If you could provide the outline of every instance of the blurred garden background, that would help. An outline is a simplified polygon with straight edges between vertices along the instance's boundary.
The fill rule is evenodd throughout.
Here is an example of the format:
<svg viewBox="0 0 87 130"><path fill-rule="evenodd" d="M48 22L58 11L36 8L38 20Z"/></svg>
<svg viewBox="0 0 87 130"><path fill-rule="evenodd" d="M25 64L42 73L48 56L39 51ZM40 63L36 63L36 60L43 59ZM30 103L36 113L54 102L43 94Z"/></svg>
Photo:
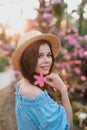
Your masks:
<svg viewBox="0 0 87 130"><path fill-rule="evenodd" d="M87 130L87 0L32 0L34 1L28 0L0 0L0 81L0 130L17 130L14 108L15 102L15 82L19 79L20 75L20 73L14 70L11 63L11 57L12 53L15 49L17 42L21 35L28 31L35 29L42 31L43 33L47 33L49 32L54 34L58 36L60 39L62 43L62 48L59 54L55 60L55 68L61 76L65 83L68 90L69 95L73 110L73 112L74 130Z"/></svg>

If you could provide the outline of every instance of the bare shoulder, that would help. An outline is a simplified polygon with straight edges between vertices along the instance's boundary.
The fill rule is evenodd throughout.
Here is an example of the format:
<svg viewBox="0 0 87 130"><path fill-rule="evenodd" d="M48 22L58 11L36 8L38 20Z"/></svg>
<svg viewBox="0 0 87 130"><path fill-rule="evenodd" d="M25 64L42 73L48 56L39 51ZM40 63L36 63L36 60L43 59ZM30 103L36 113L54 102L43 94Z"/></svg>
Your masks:
<svg viewBox="0 0 87 130"><path fill-rule="evenodd" d="M41 89L31 84L27 81L23 79L22 79L18 82L19 90L20 95L25 96L29 98L31 98L41 93L43 91Z"/></svg>

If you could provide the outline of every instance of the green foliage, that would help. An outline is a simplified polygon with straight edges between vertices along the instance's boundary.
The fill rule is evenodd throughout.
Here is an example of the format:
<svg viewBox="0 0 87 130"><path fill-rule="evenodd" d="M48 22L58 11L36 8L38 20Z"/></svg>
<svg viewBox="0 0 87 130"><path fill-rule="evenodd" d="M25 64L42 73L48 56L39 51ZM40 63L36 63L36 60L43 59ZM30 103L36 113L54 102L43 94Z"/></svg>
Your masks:
<svg viewBox="0 0 87 130"><path fill-rule="evenodd" d="M81 35L83 35L87 34L87 20L83 20L82 26L82 30Z"/></svg>
<svg viewBox="0 0 87 130"><path fill-rule="evenodd" d="M64 10L67 6L65 3L60 4L54 3L52 5L52 9L54 17L58 17L61 16L59 17L63 16Z"/></svg>
<svg viewBox="0 0 87 130"><path fill-rule="evenodd" d="M67 6L66 4L62 2L62 4L57 3L53 3L52 6L52 13L54 17L56 20L55 26L59 28L60 27L60 23L64 15L64 11Z"/></svg>
<svg viewBox="0 0 87 130"><path fill-rule="evenodd" d="M3 55L0 55L0 72L4 71L6 66L8 65L8 61L9 62L7 57Z"/></svg>
<svg viewBox="0 0 87 130"><path fill-rule="evenodd" d="M79 125L80 121L78 117L76 116L74 116L73 119L74 124L77 126Z"/></svg>

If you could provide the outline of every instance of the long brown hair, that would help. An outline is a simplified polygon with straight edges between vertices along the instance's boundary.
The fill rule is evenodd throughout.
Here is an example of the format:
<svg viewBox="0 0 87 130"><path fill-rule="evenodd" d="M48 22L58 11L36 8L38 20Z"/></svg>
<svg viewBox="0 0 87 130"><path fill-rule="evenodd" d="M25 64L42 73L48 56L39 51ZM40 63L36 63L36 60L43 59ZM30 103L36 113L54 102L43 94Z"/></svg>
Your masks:
<svg viewBox="0 0 87 130"><path fill-rule="evenodd" d="M31 84L35 84L34 83L35 80L33 76L36 74L35 69L37 64L38 58L39 47L44 44L46 44L50 47L52 59L52 64L49 72L50 74L53 68L54 60L54 55L53 54L51 45L48 41L44 40L40 40L38 41L37 41L28 46L24 51L21 57L20 61L20 65L22 73L23 76L27 79L28 79ZM45 88L47 90L49 95L55 100L57 101L56 95L55 94L55 90L51 87L46 84L45 84L43 89L42 87L43 91ZM39 87L38 85L37 87Z"/></svg>

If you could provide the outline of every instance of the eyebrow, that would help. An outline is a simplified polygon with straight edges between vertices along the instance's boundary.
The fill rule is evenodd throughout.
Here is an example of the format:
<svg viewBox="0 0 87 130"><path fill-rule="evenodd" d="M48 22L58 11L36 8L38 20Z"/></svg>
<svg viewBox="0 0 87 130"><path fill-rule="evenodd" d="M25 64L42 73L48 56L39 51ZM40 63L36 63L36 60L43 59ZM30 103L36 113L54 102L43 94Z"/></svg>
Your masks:
<svg viewBox="0 0 87 130"><path fill-rule="evenodd" d="M38 54L43 54L43 52L39 52ZM46 52L49 53L51 54L51 52Z"/></svg>

